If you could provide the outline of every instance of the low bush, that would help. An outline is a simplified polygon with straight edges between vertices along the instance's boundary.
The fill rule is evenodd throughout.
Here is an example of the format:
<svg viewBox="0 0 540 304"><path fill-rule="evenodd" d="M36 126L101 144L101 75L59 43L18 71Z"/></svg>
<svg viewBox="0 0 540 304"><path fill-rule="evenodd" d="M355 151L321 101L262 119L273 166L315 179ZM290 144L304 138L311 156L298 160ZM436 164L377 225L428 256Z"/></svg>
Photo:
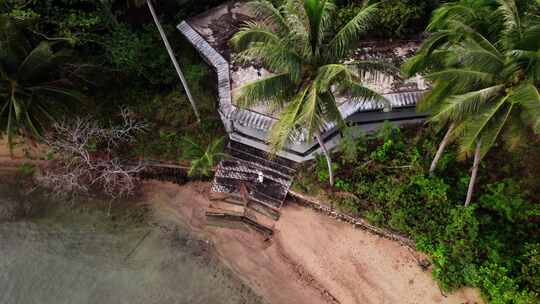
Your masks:
<svg viewBox="0 0 540 304"><path fill-rule="evenodd" d="M416 36L423 32L429 21L432 12L439 4L439 0L428 0L424 1L408 0L384 0L380 1L369 1L372 2L379 2L379 12L373 27L378 30L369 33L372 38L407 38ZM350 20L358 13L364 2L360 0L341 0L335 2L338 6L337 14L339 19L344 24Z"/></svg>

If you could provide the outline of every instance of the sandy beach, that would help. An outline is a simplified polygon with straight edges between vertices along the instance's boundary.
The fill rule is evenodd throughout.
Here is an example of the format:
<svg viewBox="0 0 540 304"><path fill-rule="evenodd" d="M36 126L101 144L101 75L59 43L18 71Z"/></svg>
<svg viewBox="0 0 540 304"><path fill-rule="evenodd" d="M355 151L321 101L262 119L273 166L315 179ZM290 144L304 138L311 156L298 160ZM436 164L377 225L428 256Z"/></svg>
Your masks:
<svg viewBox="0 0 540 304"><path fill-rule="evenodd" d="M204 213L210 202L208 198L209 183L195 182L180 186L172 183L149 181L144 183L145 202L150 205L157 222L167 222L173 225L183 225L200 238L210 240L220 260L270 304L316 304L320 303L363 304L388 304L392 303L415 304L441 303L448 304L484 304L477 290L465 288L449 295L443 295L428 270L424 272L417 262L410 249L395 242L380 237L291 202L285 203L280 220L276 223L274 236L269 240L245 225L238 223L208 223ZM17 170L17 166L26 161L22 149L17 149L15 159L11 158L5 145L0 145L0 163L4 169Z"/></svg>
<svg viewBox="0 0 540 304"><path fill-rule="evenodd" d="M282 210L282 215L275 227L276 234L269 240L242 224L208 224L204 212L209 203L208 196L209 183L191 183L184 186L178 186L171 183L147 182L145 186L146 201L153 206L154 214L159 219L185 225L196 234L212 242L221 260L271 304L296 303L300 304L335 303L349 304L424 303L468 304L483 303L477 290L465 288L448 295L443 295L428 271L423 271L408 248L394 242L355 228L307 208L288 202Z"/></svg>

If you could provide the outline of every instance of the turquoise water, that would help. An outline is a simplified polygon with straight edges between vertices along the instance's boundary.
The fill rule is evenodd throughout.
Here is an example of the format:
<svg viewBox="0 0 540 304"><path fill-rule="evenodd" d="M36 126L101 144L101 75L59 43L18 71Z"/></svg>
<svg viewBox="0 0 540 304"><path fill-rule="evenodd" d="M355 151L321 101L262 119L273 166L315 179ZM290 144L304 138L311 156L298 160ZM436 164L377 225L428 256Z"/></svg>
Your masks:
<svg viewBox="0 0 540 304"><path fill-rule="evenodd" d="M211 246L204 241L194 239L180 227L157 227L139 219L119 219L118 211L109 217L104 207L75 205L65 202L46 203L37 197L12 196L13 187L0 186L0 204L4 198L31 206L30 210L38 210L21 220L0 223L0 304L63 304L98 303L102 304L169 303L211 304L216 303L260 303L259 297L226 270L213 256Z"/></svg>

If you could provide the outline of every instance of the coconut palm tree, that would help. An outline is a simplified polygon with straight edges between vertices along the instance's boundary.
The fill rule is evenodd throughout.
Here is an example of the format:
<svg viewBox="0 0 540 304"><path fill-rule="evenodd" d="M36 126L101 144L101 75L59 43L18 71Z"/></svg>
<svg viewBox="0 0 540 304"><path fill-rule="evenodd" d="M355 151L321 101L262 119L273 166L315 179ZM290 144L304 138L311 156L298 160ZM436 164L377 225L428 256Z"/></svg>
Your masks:
<svg viewBox="0 0 540 304"><path fill-rule="evenodd" d="M426 30L432 34L425 40L417 54L406 62L402 67L403 75L410 77L419 73L427 73L455 66L459 61L454 51L449 49L467 38L472 33L479 33L486 37L490 35L497 18L491 18L496 8L494 0L461 0L444 4L434 11L431 21ZM443 100L455 92L451 82L435 82L432 91L425 95L423 99L418 103L417 110L421 112L432 111ZM454 131L455 123L448 123L447 130L430 165L429 172L433 174L441 157L450 140L450 134Z"/></svg>
<svg viewBox="0 0 540 304"><path fill-rule="evenodd" d="M12 153L13 141L13 136L17 134L23 135L29 138L36 138L40 136L47 123L54 119L60 109L66 105L62 102L68 99L81 99L81 94L76 91L68 89L71 85L70 81L61 75L62 68L70 57L69 52L62 50L56 51L55 46L58 42L43 41L34 46L25 35L22 22L3 14L0 18L0 123L7 137L10 149Z"/></svg>
<svg viewBox="0 0 540 304"><path fill-rule="evenodd" d="M385 103L385 98L362 84L362 77L367 73L386 73L396 76L395 68L382 62L374 61L347 61L350 52L356 45L360 36L368 30L376 15L377 4L366 6L349 22L340 28L336 28L335 6L331 0L286 0L281 7L275 7L267 0L258 0L249 4L256 15L256 21L247 22L232 38L231 43L239 52L240 58L249 61L258 59L273 75L242 86L235 95L235 102L243 107L251 107L257 105L265 105L279 111L279 117L270 130L269 141L275 153L283 148L293 131L306 131L309 140L316 139L326 157L331 184L333 184L333 175L330 155L321 136L321 130L324 123L333 122L340 126L345 124L339 110L335 98L336 94L346 94L352 98L374 102Z"/></svg>
<svg viewBox="0 0 540 304"><path fill-rule="evenodd" d="M448 46L438 50L446 55L433 59L435 68L426 77L434 82L434 87L426 102L432 110L430 121L440 124L452 126L442 142L458 140L460 153L463 157L474 155L474 162L465 205L469 204L472 198L475 182L480 161L501 137L508 148L513 149L525 141L526 133L530 127L535 133L540 133L540 96L538 88L540 84L540 23L537 17L528 15L526 10L520 10L514 0L498 0L496 9L490 15L494 21L493 36L498 40L492 41L484 35L463 23L459 25L463 34L463 39L450 41ZM430 56L423 59L429 62Z"/></svg>

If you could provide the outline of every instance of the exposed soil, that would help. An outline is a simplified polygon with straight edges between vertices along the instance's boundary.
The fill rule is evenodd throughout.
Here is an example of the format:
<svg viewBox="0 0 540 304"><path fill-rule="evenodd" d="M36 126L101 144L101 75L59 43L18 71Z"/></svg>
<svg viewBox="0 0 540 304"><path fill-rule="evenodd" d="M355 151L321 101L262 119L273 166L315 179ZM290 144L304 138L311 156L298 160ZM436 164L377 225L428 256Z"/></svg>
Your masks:
<svg viewBox="0 0 540 304"><path fill-rule="evenodd" d="M182 186L159 182L147 182L145 186L146 200L151 203L156 216L161 219L184 224L195 233L210 240L222 261L241 277L270 303L310 303L374 303L483 303L477 290L466 288L450 295L443 295L429 273L422 270L408 248L353 227L292 203L288 203L282 210L282 216L276 225L274 236L270 241L242 224L218 223L207 223L204 212L209 203L207 196L209 185L205 183L192 183Z"/></svg>

